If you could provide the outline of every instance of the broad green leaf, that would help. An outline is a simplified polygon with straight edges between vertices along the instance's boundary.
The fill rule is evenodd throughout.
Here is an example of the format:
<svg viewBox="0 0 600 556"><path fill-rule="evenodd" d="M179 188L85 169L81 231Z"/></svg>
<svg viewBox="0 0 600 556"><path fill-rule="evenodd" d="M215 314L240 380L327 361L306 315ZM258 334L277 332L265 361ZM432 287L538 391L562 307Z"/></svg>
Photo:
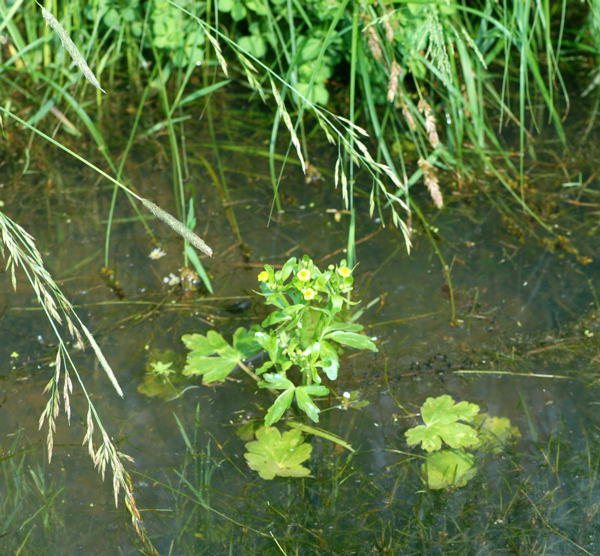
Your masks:
<svg viewBox="0 0 600 556"><path fill-rule="evenodd" d="M478 405L464 401L456 404L451 396L447 395L443 395L436 398L428 397L421 409L421 414L424 421L427 425L436 424L448 424L460 420L467 422L471 422L480 409Z"/></svg>
<svg viewBox="0 0 600 556"><path fill-rule="evenodd" d="M313 384L299 387L299 388L307 392L311 396L324 396L329 394L329 390L326 386L318 384Z"/></svg>
<svg viewBox="0 0 600 556"><path fill-rule="evenodd" d="M318 422L320 410L316 405L311 398L311 396L324 396L329 393L329 389L326 386L315 384L297 387L295 390L296 399L296 403L299 408L306 413L309 418L314 422Z"/></svg>
<svg viewBox="0 0 600 556"><path fill-rule="evenodd" d="M268 333L260 331L262 332L256 332L255 337L257 342L268 354L270 359L275 362L278 358L279 348L277 337Z"/></svg>
<svg viewBox="0 0 600 556"><path fill-rule="evenodd" d="M230 13L233 20L237 22L245 18L247 11L245 7L242 2L238 0L233 6Z"/></svg>
<svg viewBox="0 0 600 556"><path fill-rule="evenodd" d="M244 355L229 345L220 334L214 331L209 331L205 336L198 334L191 334L182 336L183 343L191 350L187 357L185 366L182 373L187 376L202 375L203 384L222 381L238 366Z"/></svg>
<svg viewBox="0 0 600 556"><path fill-rule="evenodd" d="M320 410L314 403L311 398L308 392L304 388L300 387L296 389L296 402L299 408L306 413L309 418L314 422L318 422Z"/></svg>
<svg viewBox="0 0 600 556"><path fill-rule="evenodd" d="M472 454L467 453L463 450L444 450L426 455L426 461L422 467L425 474L429 489L441 489L465 486L469 480L473 478L477 471L475 464L475 460Z"/></svg>
<svg viewBox="0 0 600 556"><path fill-rule="evenodd" d="M235 369L241 360L239 352L230 347L230 352L213 356L200 356L189 354L186 365L182 373L187 376L202 375L202 380L204 384L222 381Z"/></svg>
<svg viewBox="0 0 600 556"><path fill-rule="evenodd" d="M325 439L335 443L354 453L355 451L350 444L338 436L325 430L301 423L296 422L292 421L286 421L287 425L293 428L298 429L303 432L317 436Z"/></svg>
<svg viewBox="0 0 600 556"><path fill-rule="evenodd" d="M229 346L228 342L225 340L221 334L213 330L209 330L206 335L207 341L213 348L215 352L228 348Z"/></svg>
<svg viewBox="0 0 600 556"><path fill-rule="evenodd" d="M343 307L344 299L341 295L333 295L331 298L332 309L335 313L339 313ZM313 93L314 101L319 104L327 104L327 99L325 99L325 103L322 102L323 98L319 99L318 90L314 90Z"/></svg>
<svg viewBox="0 0 600 556"><path fill-rule="evenodd" d="M264 363L257 369L256 368L255 372L258 376L264 373L268 370L273 367L274 363L274 362L269 360Z"/></svg>
<svg viewBox="0 0 600 556"><path fill-rule="evenodd" d="M291 430L281 434L277 428L271 427L263 427L256 432L256 441L245 444L247 451L244 456L250 468L258 472L261 478L271 481L275 476L290 477L307 477L311 472L300 464L309 459L313 446L303 442L303 437L300 430Z"/></svg>
<svg viewBox="0 0 600 556"><path fill-rule="evenodd" d="M235 332L233 336L233 347L242 355L243 359L249 359L260 353L261 347L256 340L256 330L239 327Z"/></svg>
<svg viewBox="0 0 600 556"><path fill-rule="evenodd" d="M357 323L346 322L338 321L334 321L327 326L324 331L324 334L327 334L331 332L338 331L353 332L357 332L362 331L364 327Z"/></svg>
<svg viewBox="0 0 600 556"><path fill-rule="evenodd" d="M268 12L266 11L264 0L246 0L245 4L247 8L253 11L260 16L266 16Z"/></svg>
<svg viewBox="0 0 600 556"><path fill-rule="evenodd" d="M235 0L218 0L218 7L219 11L226 12L230 12L234 6Z"/></svg>
<svg viewBox="0 0 600 556"><path fill-rule="evenodd" d="M187 334L182 336L182 340L185 345L188 349L196 354L201 355L211 355L214 351L214 347L210 344L206 336L196 333L194 334Z"/></svg>
<svg viewBox="0 0 600 556"><path fill-rule="evenodd" d="M237 41L237 43L240 49L249 53L255 57L260 58L265 55L267 50L265 42L261 36L252 34L240 37Z"/></svg>
<svg viewBox="0 0 600 556"><path fill-rule="evenodd" d="M346 345L358 349L367 349L376 352L379 350L372 341L367 336L353 332L339 331L335 331L326 335L325 338L332 340L343 345Z"/></svg>
<svg viewBox="0 0 600 556"><path fill-rule="evenodd" d="M261 322L261 327L266 328L273 325L281 322L288 321L292 319L292 317L283 311L274 311L267 317Z"/></svg>
<svg viewBox="0 0 600 556"><path fill-rule="evenodd" d="M292 383L292 387L286 390L276 398L275 402L270 407L265 416L265 425L269 426L277 422L291 405L294 397L294 388Z"/></svg>
<svg viewBox="0 0 600 556"><path fill-rule="evenodd" d="M299 312L307 306L303 304L295 304L285 307L283 310L284 313L290 316L294 316Z"/></svg>
<svg viewBox="0 0 600 556"><path fill-rule="evenodd" d="M331 380L336 380L338 375L339 365L339 357L337 352L331 344L324 340L320 341L321 353L321 361L316 365L322 368L327 377Z"/></svg>
<svg viewBox="0 0 600 556"><path fill-rule="evenodd" d="M430 425L432 426L420 425L409 429L405 434L409 445L415 445L422 442L422 447L425 451L430 452L440 450L442 446L442 440L452 448L456 448L474 446L477 444L477 431L468 425L460 423L453 423L445 425Z"/></svg>
<svg viewBox="0 0 600 556"><path fill-rule="evenodd" d="M309 37L306 41L302 46L300 54L302 62L310 61L318 57L319 54L322 47L322 41L315 37Z"/></svg>
<svg viewBox="0 0 600 556"><path fill-rule="evenodd" d="M296 265L297 261L295 257L292 257L284 264L281 270L281 283L285 282L289 277L293 271Z"/></svg>
<svg viewBox="0 0 600 556"><path fill-rule="evenodd" d="M286 308L286 303L283 299L281 293L274 293L270 294L265 294L265 303L268 304L273 305L281 309Z"/></svg>
<svg viewBox="0 0 600 556"><path fill-rule="evenodd" d="M284 376L280 374L276 373L265 373L263 376L266 382L259 382L258 385L263 388L270 388L280 390L285 390L291 388L293 389L295 386L292 381L291 381Z"/></svg>
<svg viewBox="0 0 600 556"><path fill-rule="evenodd" d="M478 428L478 433L479 442L476 446L477 449L485 452L496 453L500 453L510 441L521 437L521 435L518 428L511 425L511 421L507 418L501 417L491 417L485 413L475 416L474 423Z"/></svg>
<svg viewBox="0 0 600 556"><path fill-rule="evenodd" d="M453 448L470 447L475 446L478 442L477 431L471 426L458 422L459 420L472 421L479 410L478 405L465 402L455 404L453 399L448 394L435 398L427 398L421 409L421 414L425 424L414 427L405 432L408 444L413 446L422 442L422 448L429 452L439 450L444 442Z"/></svg>

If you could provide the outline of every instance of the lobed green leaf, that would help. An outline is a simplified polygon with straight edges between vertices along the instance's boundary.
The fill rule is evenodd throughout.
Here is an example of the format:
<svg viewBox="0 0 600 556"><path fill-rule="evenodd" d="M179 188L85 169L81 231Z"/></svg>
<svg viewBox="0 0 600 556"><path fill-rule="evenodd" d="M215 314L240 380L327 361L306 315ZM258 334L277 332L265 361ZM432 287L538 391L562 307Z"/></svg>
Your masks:
<svg viewBox="0 0 600 556"><path fill-rule="evenodd" d="M305 477L310 474L310 470L300 465L309 458L312 450L312 446L303 442L303 437L299 429L291 430L281 434L277 428L271 427L263 427L255 432L256 440L246 444L247 451L244 456L250 468L258 472L262 479L271 480L276 476L287 477Z"/></svg>

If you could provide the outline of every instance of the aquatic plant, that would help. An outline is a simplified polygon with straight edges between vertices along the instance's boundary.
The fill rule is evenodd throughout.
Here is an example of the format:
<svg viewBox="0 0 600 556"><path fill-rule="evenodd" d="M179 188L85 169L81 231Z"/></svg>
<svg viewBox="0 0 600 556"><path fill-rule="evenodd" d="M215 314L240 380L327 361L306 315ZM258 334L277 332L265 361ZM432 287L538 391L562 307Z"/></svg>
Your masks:
<svg viewBox="0 0 600 556"><path fill-rule="evenodd" d="M330 265L326 271L321 271L306 254L302 259L290 258L279 271L268 264L258 277L265 303L276 308L257 328L237 328L230 345L218 332L210 331L205 335L195 333L181 336L189 352L183 374L187 376L202 376L204 384L225 380L236 367L240 367L257 381L258 387L274 391L282 391L268 410L265 419L265 425L270 426L278 421L295 400L297 407L313 421L318 422L319 409L312 398L326 396L330 391L323 383L322 373L331 381L338 379L339 355L344 347L378 351L370 338L361 333L363 327L353 321L347 310L353 303L350 299L353 283L352 272L343 260L338 266ZM269 359L254 371L243 362L258 355L263 350ZM300 378L291 380L295 371Z"/></svg>
<svg viewBox="0 0 600 556"><path fill-rule="evenodd" d="M332 265L322 272L306 254L302 259L290 258L278 271L268 264L257 276L266 304L275 308L260 325L248 329L241 327L236 330L230 344L218 332L211 330L204 334L195 333L182 335L182 340L189 351L183 372L184 376L201 376L205 385L223 381L238 367L256 381L257 386L278 395L266 412L264 419L265 428L256 433L258 442L263 444L276 434L269 432L271 426L279 421L293 404L313 422L318 422L320 410L315 399L327 396L331 392L323 382L324 377L335 382L340 366L340 356L344 348L377 351L377 347L370 338L362 333L363 328L347 310L356 303L349 298L353 288L352 271L343 259L338 266ZM256 357L262 352L268 359L255 370L247 362Z"/></svg>
<svg viewBox="0 0 600 556"><path fill-rule="evenodd" d="M407 442L411 447L419 444L427 453L422 468L427 486L431 489L445 489L465 486L477 473L476 457L470 452L474 450L484 452L499 453L509 441L520 436L518 429L512 427L509 419L489 416L481 413L478 405L464 401L457 403L447 394L434 398L429 397L421 407L421 414L424 424L410 428L405 433ZM450 449L442 448L446 444Z"/></svg>

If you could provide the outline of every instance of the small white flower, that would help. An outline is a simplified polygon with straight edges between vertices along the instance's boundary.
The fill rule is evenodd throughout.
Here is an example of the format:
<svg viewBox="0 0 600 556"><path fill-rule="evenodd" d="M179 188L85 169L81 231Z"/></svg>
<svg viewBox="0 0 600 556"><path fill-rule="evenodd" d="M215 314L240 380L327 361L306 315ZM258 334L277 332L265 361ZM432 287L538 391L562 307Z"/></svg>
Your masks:
<svg viewBox="0 0 600 556"><path fill-rule="evenodd" d="M160 247L156 247L151 251L149 255L148 255L150 259L155 260L159 259L165 256L166 256L166 251L165 251Z"/></svg>
<svg viewBox="0 0 600 556"><path fill-rule="evenodd" d="M350 399L351 395L350 393L346 391L341 395L346 399Z"/></svg>
<svg viewBox="0 0 600 556"><path fill-rule="evenodd" d="M163 282L169 286L174 286L180 283L180 277L179 277L172 273L169 274L169 275L163 278Z"/></svg>

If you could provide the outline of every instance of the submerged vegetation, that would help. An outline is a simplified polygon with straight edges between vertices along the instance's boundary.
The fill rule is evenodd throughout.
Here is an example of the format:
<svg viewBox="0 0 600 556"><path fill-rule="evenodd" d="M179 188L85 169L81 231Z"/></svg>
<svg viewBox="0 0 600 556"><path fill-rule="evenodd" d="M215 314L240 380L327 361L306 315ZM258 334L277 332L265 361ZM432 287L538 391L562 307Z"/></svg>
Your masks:
<svg viewBox="0 0 600 556"><path fill-rule="evenodd" d="M420 444L427 453L423 467L424 474L428 488L439 489L464 486L474 477L477 470L475 459L467 450L477 450L483 452L499 453L510 439L520 436L518 429L511 427L510 420L479 413L479 406L466 402L455 403L450 396L444 395L436 398L428 398L421 408L421 415L425 424L410 428L405 433L408 444L412 446ZM443 444L448 446L452 449L442 449ZM476 428L470 425L475 424Z"/></svg>
<svg viewBox="0 0 600 556"><path fill-rule="evenodd" d="M121 495L146 552L187 553L274 549L291 552L356 549L341 533L357 522L372 551L465 553L484 535L490 548L527 553L594 553L598 503L591 494L586 508L559 493L563 464L579 471L587 491L594 492L598 472L593 427L583 443L553 430L544 446L523 397L516 415L524 415L534 447L510 446L521 435L507 418L480 413L478 404L454 401L445 385L434 399L425 388L410 399L411 410L398 402L378 340L365 334L352 307L359 230L368 220L398 228L407 251L421 234L440 262L454 327L462 325L459 293L453 288L452 273L460 258L447 263L438 211L464 196L490 198L517 244L532 232L548 252L563 251L583 267L594 263L555 222L556 202L597 209L596 171L583 159L577 173L560 161L564 177L557 187L543 178L535 184L527 170L548 154L537 137L551 137L560 152L573 152L565 121L583 99L593 107L577 140L586 141L594 129L600 100L600 3L596 0L465 1L234 0L47 0L42 3L0 0L0 119L5 169L16 183L40 172L48 180L42 196L29 202L42 205L65 193L61 173L71 160L96 179L105 229L102 260L105 282L119 299L125 295L114 270L119 264L114 234L121 220L141 224L152 247L152 261L166 254L152 220L156 218L181 237L179 272L164 278L192 308L199 292L216 303L219 288L208 258L228 233L246 266L253 255L239 224L240 207L223 154L228 108L221 95L234 95L241 111L262 101L260 126L271 126L263 145L226 145L233 152L264 158L271 188L268 221L273 222L293 206L286 182L304 180L310 198L312 187L330 182L342 196L334 217L346 227L342 262L322 270L309 258L283 257L259 272L260 296L275 310L258 319L241 311L241 326L202 316L202 325L187 323L182 339L189 352L185 361L174 345L147 353L148 367L138 392L171 401L186 399L196 377L215 391L235 383L238 369L253 379L254 391L238 384L245 406L221 418L222 426L234 425L246 447L245 462L264 479L295 476L303 481L273 481L262 487L238 460L241 446L229 450L202 421L199 405L189 434L184 419L175 421L185 447L184 462L166 482L134 473L95 398L73 352L89 347L119 397L125 389L81 312L63 294L16 203L0 202L0 253L14 289L27 281L54 335L48 357L47 402L39 422L46 427L47 458L52 458L59 414L77 415L90 457L101 475L111 473L115 503ZM8 449L0 444L4 520L0 524L0 541L17 553L53 535L51 524L63 520L55 501L63 491L20 455L20 435ZM345 349L371 350L384 373L368 380L388 388L390 430L410 446L421 444L426 456L400 450L398 441L383 438L375 449L349 445L353 424L368 412L353 412L343 424L332 412L367 406L363 391L336 392ZM172 494L178 538L167 542L144 529L143 521L161 529L156 516L143 517L133 487L137 476ZM230 229L204 239L210 216L190 168L202 167ZM139 150L152 149L158 164L170 166L170 188L144 183L132 169ZM573 378L559 373L514 372L516 339L501 359L504 369L461 369L457 375L505 373L538 379ZM247 524L234 509L248 503L245 488L266 503ZM213 497L225 465L236 474L233 490L216 504ZM531 486L529 469L547 466L546 484ZM479 290L464 314L487 322L490 317L477 311ZM378 291L367 307L381 309L391 300ZM427 397L420 411L424 424L408 428L415 409ZM588 340L598 336L595 316L582 332ZM31 513L23 518L12 506L24 498ZM57 164L44 164L45 149L53 149ZM332 542L316 524L332 523ZM354 482L365 499L348 498ZM201 124L206 144L191 138ZM166 298L152 307L147 316L167 305ZM585 380L597 382L597 371L591 370ZM325 415L326 427L336 434L315 426ZM407 498L393 497L403 487ZM476 497L481 487L489 499Z"/></svg>

